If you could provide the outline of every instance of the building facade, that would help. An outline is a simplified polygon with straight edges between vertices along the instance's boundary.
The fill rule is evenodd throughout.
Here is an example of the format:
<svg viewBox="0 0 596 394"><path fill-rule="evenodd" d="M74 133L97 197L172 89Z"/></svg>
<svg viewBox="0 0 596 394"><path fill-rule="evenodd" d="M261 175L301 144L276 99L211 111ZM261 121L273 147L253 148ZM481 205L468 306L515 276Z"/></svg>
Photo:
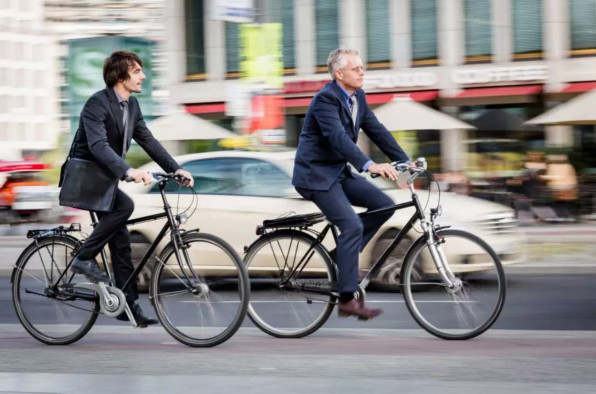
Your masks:
<svg viewBox="0 0 596 394"><path fill-rule="evenodd" d="M522 120L526 120L582 92L596 87L596 0L283 0L277 1L255 0L255 18L256 22L282 22L283 29L284 85L283 92L289 145L296 141L304 114L313 95L330 79L325 66L328 53L336 47L358 48L366 65L365 88L370 105L374 107L390 101L395 94L409 94L413 99L470 122L490 109L502 109ZM239 73L238 24L209 18L216 0L175 0L167 2L167 36L171 100L176 104L186 106L187 111L211 119L229 119L224 110L231 99L229 86L237 83ZM456 170L461 167L462 141L474 137L512 137L524 139L529 148L562 147L580 143L586 138L594 140L593 128L578 131L569 126L547 126L538 133L534 131L520 136L520 130L493 130L488 134L481 131L442 130L418 133L419 142L440 141L443 170Z"/></svg>
<svg viewBox="0 0 596 394"><path fill-rule="evenodd" d="M43 2L34 0L0 0L0 160L20 160L22 156L36 156L54 147L58 129L57 109L58 105L56 87L57 72L53 62L54 42L46 33L43 16Z"/></svg>
<svg viewBox="0 0 596 394"><path fill-rule="evenodd" d="M163 42L165 34L164 11L164 0L0 0L0 159L18 160L28 156L38 156L57 147L59 135L71 133L67 77L69 40L106 36L138 37L155 41L151 62L152 73L156 76L152 81L153 111L149 115L158 116L167 110L168 97L163 85L161 76L167 72ZM102 74L93 68L93 74L85 77L101 82ZM85 64L77 64L79 72L85 72Z"/></svg>

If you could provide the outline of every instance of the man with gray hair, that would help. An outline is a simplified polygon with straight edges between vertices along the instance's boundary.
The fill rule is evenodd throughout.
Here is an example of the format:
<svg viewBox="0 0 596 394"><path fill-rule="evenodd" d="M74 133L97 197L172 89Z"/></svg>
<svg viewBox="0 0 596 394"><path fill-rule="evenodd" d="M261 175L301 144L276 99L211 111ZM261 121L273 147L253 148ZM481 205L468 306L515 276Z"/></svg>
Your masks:
<svg viewBox="0 0 596 394"><path fill-rule="evenodd" d="M351 206L366 207L370 211L393 205L392 199L363 178L352 173L348 163L358 171L379 174L385 179L397 180L398 172L389 163L375 163L356 146L360 128L392 161L409 162L408 156L399 146L391 134L377 119L367 104L363 86L364 67L357 51L350 49L337 49L330 53L327 63L333 81L322 88L314 97L307 112L298 145L292 182L298 192L306 199L314 202L328 219L340 229L336 250L331 253L336 260L339 270L338 286L340 295L338 311L340 317L354 316L366 320L382 314L381 309L370 309L353 297L358 288L358 255L384 222L391 216L392 212L368 216L362 221Z"/></svg>

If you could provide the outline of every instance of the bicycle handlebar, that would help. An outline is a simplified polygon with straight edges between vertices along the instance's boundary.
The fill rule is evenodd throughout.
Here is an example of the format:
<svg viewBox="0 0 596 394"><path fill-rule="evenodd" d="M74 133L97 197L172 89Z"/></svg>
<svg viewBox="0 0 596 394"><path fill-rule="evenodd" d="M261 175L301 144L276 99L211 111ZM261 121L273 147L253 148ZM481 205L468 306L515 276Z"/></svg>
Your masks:
<svg viewBox="0 0 596 394"><path fill-rule="evenodd" d="M188 179L182 175L178 174L171 173L155 172L148 172L150 171L146 172L151 175L152 179L151 183L158 182L164 180L168 180L175 179L176 181L183 182L190 179ZM123 180L128 183L134 181L134 178L127 176Z"/></svg>
<svg viewBox="0 0 596 394"><path fill-rule="evenodd" d="M411 175L416 174L416 178L420 174L426 171L427 167L427 163L425 157L420 157L415 160L416 167L411 166L407 163L399 162L401 163L395 162L390 163L396 170L400 172L404 172L409 171ZM374 173L370 175L372 178L376 178L382 175Z"/></svg>

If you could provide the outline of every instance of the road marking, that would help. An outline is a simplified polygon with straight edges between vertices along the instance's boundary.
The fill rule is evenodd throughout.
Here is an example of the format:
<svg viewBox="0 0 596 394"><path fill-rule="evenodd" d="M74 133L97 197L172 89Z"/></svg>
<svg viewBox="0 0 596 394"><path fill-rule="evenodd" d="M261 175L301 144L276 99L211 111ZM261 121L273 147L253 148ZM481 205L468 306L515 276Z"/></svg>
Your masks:
<svg viewBox="0 0 596 394"><path fill-rule="evenodd" d="M479 301L464 301L442 300L423 300L419 301L415 301L415 303L461 303L476 303ZM303 303L307 301L301 300L303 301L295 300L276 301L268 300L251 300L250 303ZM365 302L370 303L405 303L405 300L371 300L369 299ZM322 303L326 303L326 301L312 300L312 302Z"/></svg>

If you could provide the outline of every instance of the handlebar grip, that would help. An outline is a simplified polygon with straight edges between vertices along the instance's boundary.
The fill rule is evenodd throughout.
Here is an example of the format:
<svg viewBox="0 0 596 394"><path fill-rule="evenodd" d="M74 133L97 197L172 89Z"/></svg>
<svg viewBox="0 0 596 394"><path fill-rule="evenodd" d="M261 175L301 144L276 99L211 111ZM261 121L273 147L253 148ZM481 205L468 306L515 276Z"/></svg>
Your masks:
<svg viewBox="0 0 596 394"><path fill-rule="evenodd" d="M134 178L130 177L131 176L126 176L124 179L125 182L129 183L134 181Z"/></svg>

